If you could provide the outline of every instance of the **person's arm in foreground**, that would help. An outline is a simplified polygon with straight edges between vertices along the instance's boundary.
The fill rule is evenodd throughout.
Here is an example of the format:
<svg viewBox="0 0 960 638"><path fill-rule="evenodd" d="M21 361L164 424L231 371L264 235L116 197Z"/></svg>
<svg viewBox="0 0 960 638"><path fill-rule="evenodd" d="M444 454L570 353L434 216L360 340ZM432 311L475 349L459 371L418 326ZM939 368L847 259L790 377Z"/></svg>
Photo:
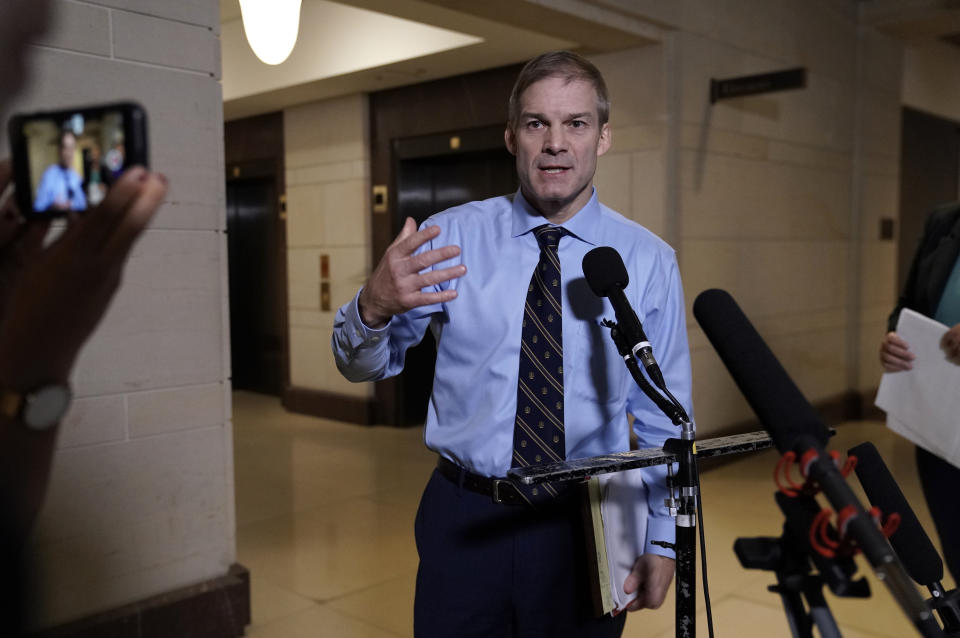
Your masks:
<svg viewBox="0 0 960 638"><path fill-rule="evenodd" d="M120 283L123 268L135 242L161 204L166 192L166 178L136 166L123 174L101 205L81 216L70 216L62 235L45 248L42 244L49 228L49 223L19 224L14 210L0 211L0 389L26 393L45 383L66 383L80 349L101 320ZM56 435L56 426L42 432L32 431L12 418L0 417L0 447L5 457L0 466L0 500L12 509L13 525L23 534L27 533L43 501ZM10 180L10 163L0 163L0 193Z"/></svg>

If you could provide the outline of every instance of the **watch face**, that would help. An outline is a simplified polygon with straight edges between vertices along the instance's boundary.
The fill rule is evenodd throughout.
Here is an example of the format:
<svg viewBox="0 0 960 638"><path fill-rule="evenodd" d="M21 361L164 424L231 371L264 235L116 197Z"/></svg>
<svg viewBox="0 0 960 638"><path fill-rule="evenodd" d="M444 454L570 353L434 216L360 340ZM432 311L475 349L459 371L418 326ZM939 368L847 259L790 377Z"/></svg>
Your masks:
<svg viewBox="0 0 960 638"><path fill-rule="evenodd" d="M27 396L23 409L23 423L32 429L39 430L44 430L58 423L66 411L71 399L71 393L68 387L64 385L50 385L41 388Z"/></svg>

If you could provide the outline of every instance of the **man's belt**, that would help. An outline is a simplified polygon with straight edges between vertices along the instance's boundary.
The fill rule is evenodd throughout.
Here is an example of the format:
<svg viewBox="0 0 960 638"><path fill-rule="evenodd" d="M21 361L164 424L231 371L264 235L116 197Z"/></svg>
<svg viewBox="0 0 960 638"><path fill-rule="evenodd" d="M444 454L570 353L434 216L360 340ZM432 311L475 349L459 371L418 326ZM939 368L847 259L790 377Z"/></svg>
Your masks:
<svg viewBox="0 0 960 638"><path fill-rule="evenodd" d="M455 484L460 485L465 489L491 498L496 503L512 505L531 505L526 498L509 479L483 476L469 471L440 455L437 466L440 474Z"/></svg>

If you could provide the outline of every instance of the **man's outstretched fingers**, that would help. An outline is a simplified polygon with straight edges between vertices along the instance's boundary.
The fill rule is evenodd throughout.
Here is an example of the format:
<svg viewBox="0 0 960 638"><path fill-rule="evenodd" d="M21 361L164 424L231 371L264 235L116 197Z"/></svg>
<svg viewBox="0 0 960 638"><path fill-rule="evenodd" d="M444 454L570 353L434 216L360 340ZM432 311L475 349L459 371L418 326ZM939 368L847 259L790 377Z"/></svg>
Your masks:
<svg viewBox="0 0 960 638"><path fill-rule="evenodd" d="M396 246L397 247L403 249L400 245L409 242L411 237L417 234L416 222L411 217L407 217L402 227L400 232L388 248L388 250ZM415 249L414 247L410 252Z"/></svg>
<svg viewBox="0 0 960 638"><path fill-rule="evenodd" d="M459 246L451 245L429 250L419 254L410 256L410 272L420 272L434 265L459 256L461 252Z"/></svg>
<svg viewBox="0 0 960 638"><path fill-rule="evenodd" d="M403 229L400 234L390 248L395 248L398 253L404 256L409 256L414 254L420 247L436 238L440 233L440 228L437 226L430 226L418 231L412 218L407 218Z"/></svg>
<svg viewBox="0 0 960 638"><path fill-rule="evenodd" d="M435 285L461 277L466 273L466 266L462 265L454 266L438 270L431 270L420 275L422 285L418 287L423 288Z"/></svg>

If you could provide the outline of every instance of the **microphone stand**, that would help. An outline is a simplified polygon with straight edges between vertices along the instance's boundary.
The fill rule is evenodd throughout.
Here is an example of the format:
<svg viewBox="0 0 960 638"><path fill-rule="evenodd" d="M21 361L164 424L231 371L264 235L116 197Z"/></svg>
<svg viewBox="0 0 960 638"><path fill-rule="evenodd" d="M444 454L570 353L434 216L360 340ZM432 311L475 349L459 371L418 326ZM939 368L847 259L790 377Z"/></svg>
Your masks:
<svg viewBox="0 0 960 638"><path fill-rule="evenodd" d="M664 502L676 520L676 543L654 540L654 544L675 550L676 556L676 637L681 638L696 638L696 523L698 516L699 477L696 459L762 450L772 447L772 440L766 432L755 432L702 440L699 446L695 445L695 428L678 401L664 388L669 400L656 391L643 375L630 347L613 322L605 321L604 325L611 328L611 335L631 374L641 389L682 431L679 439L667 439L663 447L616 453L539 465L511 468L507 474L512 480L526 485L583 480L599 474L619 472L642 467L667 464L670 497ZM679 471L674 476L673 463L679 464ZM708 605L708 624L711 614Z"/></svg>
<svg viewBox="0 0 960 638"><path fill-rule="evenodd" d="M676 557L675 602L675 625L677 638L693 638L696 634L696 553L699 480L698 469L696 461L695 428L679 401L669 391L660 377L658 385L670 400L662 396L644 376L628 341L615 322L604 320L603 325L611 329L611 336L631 375L640 388L674 424L681 428L680 438L668 438L662 450L676 456L678 463L677 475L673 474L672 463L667 464L670 497L664 501L675 521L676 530L674 543L652 539L651 544L674 550Z"/></svg>
<svg viewBox="0 0 960 638"><path fill-rule="evenodd" d="M742 566L748 569L760 569L775 572L777 583L767 588L780 596L793 638L814 638L813 627L818 629L817 635L823 638L839 638L841 634L822 592L823 585L827 585L836 596L869 598L870 588L865 578L854 579L857 569L854 559L848 556L826 557L813 550L808 539L810 528L820 509L813 496L804 494L791 498L777 491L775 499L785 518L782 537L738 538L734 544L734 550Z"/></svg>

